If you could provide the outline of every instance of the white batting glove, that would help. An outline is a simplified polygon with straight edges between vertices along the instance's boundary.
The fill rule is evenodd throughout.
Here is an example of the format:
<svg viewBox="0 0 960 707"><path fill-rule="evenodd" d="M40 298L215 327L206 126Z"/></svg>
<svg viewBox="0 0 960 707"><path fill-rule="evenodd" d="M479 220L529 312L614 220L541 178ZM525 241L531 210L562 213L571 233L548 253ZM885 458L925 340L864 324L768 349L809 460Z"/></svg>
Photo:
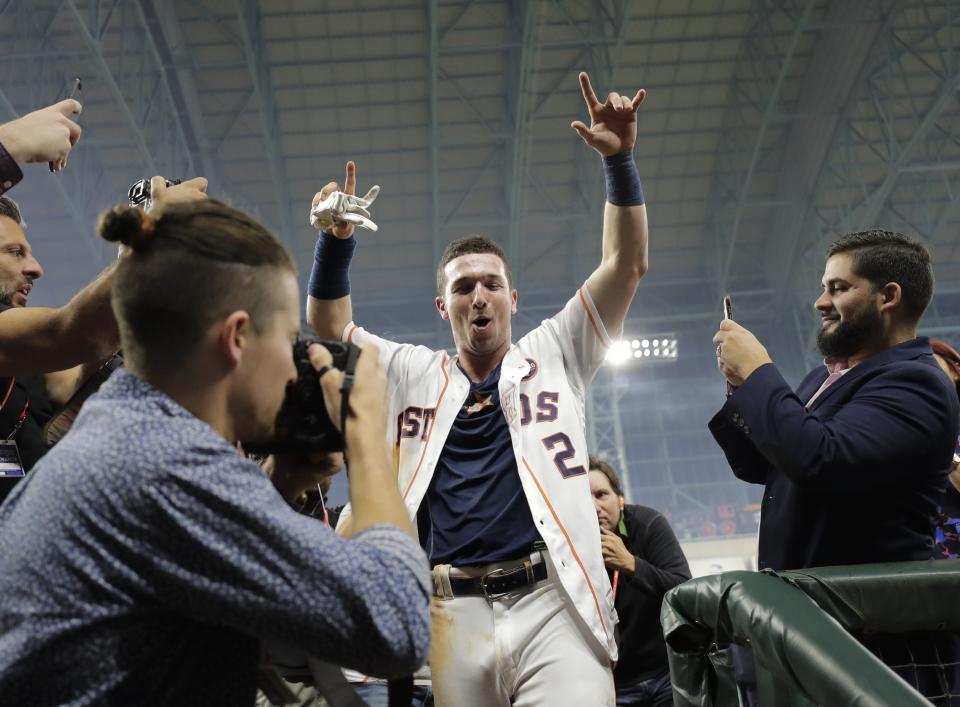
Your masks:
<svg viewBox="0 0 960 707"><path fill-rule="evenodd" d="M377 231L379 226L370 219L369 208L379 194L380 187L376 184L362 197L351 195L338 191L333 192L324 200L311 210L310 219L311 225L318 230L327 230L338 224L349 223L373 231Z"/></svg>

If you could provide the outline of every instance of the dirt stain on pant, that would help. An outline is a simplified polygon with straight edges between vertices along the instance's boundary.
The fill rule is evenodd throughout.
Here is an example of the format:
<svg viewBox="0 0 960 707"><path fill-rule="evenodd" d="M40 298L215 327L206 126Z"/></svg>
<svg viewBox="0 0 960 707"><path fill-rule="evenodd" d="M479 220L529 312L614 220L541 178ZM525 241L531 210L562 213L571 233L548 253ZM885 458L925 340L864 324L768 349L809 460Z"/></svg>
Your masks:
<svg viewBox="0 0 960 707"><path fill-rule="evenodd" d="M454 625L453 618L448 612L444 600L434 597L431 600L431 612L432 634L430 652L430 663L432 671L442 672L455 648L454 635Z"/></svg>

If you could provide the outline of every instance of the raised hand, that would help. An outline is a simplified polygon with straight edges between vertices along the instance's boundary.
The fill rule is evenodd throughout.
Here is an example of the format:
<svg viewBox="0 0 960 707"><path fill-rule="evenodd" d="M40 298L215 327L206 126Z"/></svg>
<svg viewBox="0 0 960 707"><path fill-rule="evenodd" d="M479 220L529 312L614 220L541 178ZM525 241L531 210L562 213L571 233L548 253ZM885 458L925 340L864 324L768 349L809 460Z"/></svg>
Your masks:
<svg viewBox="0 0 960 707"><path fill-rule="evenodd" d="M203 200L209 197L206 192L208 185L208 180L200 176L169 187L166 186L164 176L153 176L151 180L151 198L147 209L153 216L158 216L162 209L171 204L182 203Z"/></svg>
<svg viewBox="0 0 960 707"><path fill-rule="evenodd" d="M368 208L373 203L380 191L379 186L373 186L362 198L355 196L356 183L355 164L349 160L346 166L346 177L344 189L341 193L337 182L331 182L324 186L322 190L316 194L312 202L310 214L311 226L342 239L350 238L356 225L374 231L379 227L372 221Z"/></svg>
<svg viewBox="0 0 960 707"><path fill-rule="evenodd" d="M67 116L80 114L82 105L74 99L68 99L30 113L16 120L0 125L0 142L17 163L36 163L47 162L57 166L58 170L65 166L70 152L81 136L81 127Z"/></svg>
<svg viewBox="0 0 960 707"><path fill-rule="evenodd" d="M637 126L637 111L645 97L645 90L639 89L633 99L612 91L603 104L599 101L591 85L587 72L581 72L579 76L582 92L591 120L589 128L582 121L575 121L570 124L588 145L605 157L632 150L636 142Z"/></svg>

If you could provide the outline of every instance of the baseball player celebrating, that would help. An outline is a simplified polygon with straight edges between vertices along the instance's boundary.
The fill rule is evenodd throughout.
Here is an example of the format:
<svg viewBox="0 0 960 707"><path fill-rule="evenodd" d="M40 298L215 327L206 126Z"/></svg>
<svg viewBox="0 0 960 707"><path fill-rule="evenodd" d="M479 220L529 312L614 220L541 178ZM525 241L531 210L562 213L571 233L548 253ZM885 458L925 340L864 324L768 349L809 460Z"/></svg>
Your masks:
<svg viewBox="0 0 960 707"><path fill-rule="evenodd" d="M586 391L613 338L618 336L639 282L647 268L647 216L633 153L643 89L632 98L612 93L599 102L585 72L578 76L592 124L573 121L572 128L603 157L607 188L603 225L601 263L559 313L513 344L510 317L516 313L518 296L504 252L494 241L475 235L448 245L438 266L436 306L442 318L450 322L457 355L386 341L353 324L348 277L349 262L355 247L354 224L364 225L372 197L354 198L356 184L354 163L347 163L346 201L332 182L314 197L312 224L322 228L308 290L307 319L321 336L377 344L389 379L391 427L398 468L398 481L409 513L419 521L421 540L433 565L434 593L431 663L437 705L465 706L614 705L611 664L616 658L613 599L600 550L600 532L589 489L584 414ZM341 210L339 219L321 205L353 203L363 216Z"/></svg>

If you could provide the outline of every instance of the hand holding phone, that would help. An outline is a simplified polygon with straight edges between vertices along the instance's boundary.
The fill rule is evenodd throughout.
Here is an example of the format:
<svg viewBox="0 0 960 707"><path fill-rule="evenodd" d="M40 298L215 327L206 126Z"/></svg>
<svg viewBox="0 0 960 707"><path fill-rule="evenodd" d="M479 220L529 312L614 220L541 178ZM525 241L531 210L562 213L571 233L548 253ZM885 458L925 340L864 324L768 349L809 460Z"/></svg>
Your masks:
<svg viewBox="0 0 960 707"><path fill-rule="evenodd" d="M723 297L724 320L732 320L733 309L732 306L732 297L728 294ZM735 390L735 387L731 385L728 380L726 384L726 397L729 398ZM718 360L721 353L721 346L717 345L717 352Z"/></svg>
<svg viewBox="0 0 960 707"><path fill-rule="evenodd" d="M67 94L63 100L68 100L72 99L82 103L82 81L80 77L76 77L70 81L70 86L66 93ZM50 171L54 173L61 171L65 166L66 162L65 158L60 160L50 161L48 164Z"/></svg>
<svg viewBox="0 0 960 707"><path fill-rule="evenodd" d="M21 164L48 162L52 170L61 169L66 165L70 151L78 141L82 132L79 124L69 117L80 113L83 107L76 99L64 99L59 102L31 112L7 123L0 124L0 142L16 163Z"/></svg>

